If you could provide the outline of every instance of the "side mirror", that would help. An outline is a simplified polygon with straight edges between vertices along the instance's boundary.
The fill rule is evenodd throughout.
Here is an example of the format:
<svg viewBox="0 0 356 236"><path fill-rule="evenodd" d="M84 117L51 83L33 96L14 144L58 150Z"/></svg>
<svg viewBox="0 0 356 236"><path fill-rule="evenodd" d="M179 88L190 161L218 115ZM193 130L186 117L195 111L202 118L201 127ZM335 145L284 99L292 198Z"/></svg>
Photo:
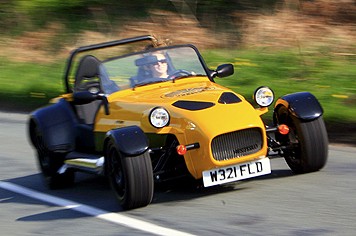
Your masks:
<svg viewBox="0 0 356 236"><path fill-rule="evenodd" d="M111 114L110 113L109 108L109 104L107 98L104 94L95 94L91 93L88 91L79 91L81 92L77 92L73 93L73 100L74 104L79 105L87 104L96 100L102 100L102 105L104 105L105 113L107 115Z"/></svg>
<svg viewBox="0 0 356 236"><path fill-rule="evenodd" d="M210 74L212 78L217 77L221 78L229 76L233 74L234 72L234 68L232 64L221 64L223 65L219 65L216 70L211 72L211 74Z"/></svg>

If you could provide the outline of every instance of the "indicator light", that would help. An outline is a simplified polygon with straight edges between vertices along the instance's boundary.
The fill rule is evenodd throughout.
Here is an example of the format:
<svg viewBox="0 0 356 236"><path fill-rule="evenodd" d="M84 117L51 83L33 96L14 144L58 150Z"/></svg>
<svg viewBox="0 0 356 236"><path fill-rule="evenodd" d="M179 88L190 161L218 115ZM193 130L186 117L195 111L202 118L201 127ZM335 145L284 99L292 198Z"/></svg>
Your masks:
<svg viewBox="0 0 356 236"><path fill-rule="evenodd" d="M287 125L283 124L282 124L278 126L278 130L280 134L285 135L287 135L289 132L289 127Z"/></svg>
<svg viewBox="0 0 356 236"><path fill-rule="evenodd" d="M176 148L177 152L179 155L183 155L186 154L187 150L186 146L184 145L178 145Z"/></svg>

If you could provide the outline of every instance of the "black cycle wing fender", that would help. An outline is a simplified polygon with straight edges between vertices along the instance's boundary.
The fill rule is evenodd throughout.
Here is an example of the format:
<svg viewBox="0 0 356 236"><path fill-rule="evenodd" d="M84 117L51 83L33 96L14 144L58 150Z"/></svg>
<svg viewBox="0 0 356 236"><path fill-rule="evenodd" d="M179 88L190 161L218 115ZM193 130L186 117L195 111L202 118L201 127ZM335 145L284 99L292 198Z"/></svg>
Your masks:
<svg viewBox="0 0 356 236"><path fill-rule="evenodd" d="M30 114L29 128L30 136L32 143L34 144L33 136L34 138L33 132L41 132L42 137L49 151L60 152L67 152L75 150L75 144L77 133L76 127L78 123L73 110L69 103L65 99L61 99L58 103L36 110Z"/></svg>
<svg viewBox="0 0 356 236"><path fill-rule="evenodd" d="M142 129L137 126L127 126L129 127L125 127L111 130L107 133L107 140L109 139L113 139L115 144L120 152L125 156L137 156L147 151L149 146L147 137L146 136Z"/></svg>
<svg viewBox="0 0 356 236"><path fill-rule="evenodd" d="M302 120L312 120L316 119L321 116L322 116L323 112L323 110L319 102L316 97L312 94L308 92L298 92L300 93L295 93L286 95L281 97L276 101L274 111L275 113L279 108L280 106L284 106L288 109L291 114L298 118Z"/></svg>

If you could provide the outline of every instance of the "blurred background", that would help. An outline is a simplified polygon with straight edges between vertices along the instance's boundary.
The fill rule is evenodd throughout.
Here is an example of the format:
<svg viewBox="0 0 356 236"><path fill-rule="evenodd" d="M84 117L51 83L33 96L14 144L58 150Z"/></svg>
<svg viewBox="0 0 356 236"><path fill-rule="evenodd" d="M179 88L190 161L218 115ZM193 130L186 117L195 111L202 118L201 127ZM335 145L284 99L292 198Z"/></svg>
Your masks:
<svg viewBox="0 0 356 236"><path fill-rule="evenodd" d="M80 46L129 37L151 34L168 43L193 43L199 48L209 66L213 68L222 63L234 63L236 74L230 78L216 81L250 98L255 88L262 85L271 86L276 92L277 97L289 93L308 90L316 95L323 105L329 130L338 131L338 139L356 144L356 0L261 0L257 1L241 0L62 0L0 0L1 7L0 12L0 110L23 112L28 112L47 103L52 98L64 92L64 86L62 78L66 61L70 51Z"/></svg>

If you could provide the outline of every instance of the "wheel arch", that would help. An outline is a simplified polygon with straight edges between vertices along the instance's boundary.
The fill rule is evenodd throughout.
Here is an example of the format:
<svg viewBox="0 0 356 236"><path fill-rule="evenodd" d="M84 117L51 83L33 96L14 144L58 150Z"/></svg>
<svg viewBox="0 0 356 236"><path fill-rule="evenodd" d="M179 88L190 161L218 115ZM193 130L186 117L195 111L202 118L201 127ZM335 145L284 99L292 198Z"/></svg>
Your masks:
<svg viewBox="0 0 356 236"><path fill-rule="evenodd" d="M47 147L50 151L65 152L74 150L77 133L76 132L77 120L73 111L69 103L65 99L60 99L58 103L42 108L38 109L31 113L29 118L28 125L28 132L30 140L32 145L36 147L35 134L37 128L41 131L44 141Z"/></svg>
<svg viewBox="0 0 356 236"><path fill-rule="evenodd" d="M290 114L301 120L308 121L317 119L323 115L323 109L316 97L312 94L308 92L301 92L297 93L289 94L281 97L276 101L274 109L274 120L277 114L280 107L283 106L287 108Z"/></svg>
<svg viewBox="0 0 356 236"><path fill-rule="evenodd" d="M103 150L105 154L107 151L108 142L112 139L117 148L121 152L126 156L130 156L131 157L140 155L147 151L149 147L149 143L147 137L140 127L135 126L122 127L124 128L113 129L107 132L105 140Z"/></svg>

